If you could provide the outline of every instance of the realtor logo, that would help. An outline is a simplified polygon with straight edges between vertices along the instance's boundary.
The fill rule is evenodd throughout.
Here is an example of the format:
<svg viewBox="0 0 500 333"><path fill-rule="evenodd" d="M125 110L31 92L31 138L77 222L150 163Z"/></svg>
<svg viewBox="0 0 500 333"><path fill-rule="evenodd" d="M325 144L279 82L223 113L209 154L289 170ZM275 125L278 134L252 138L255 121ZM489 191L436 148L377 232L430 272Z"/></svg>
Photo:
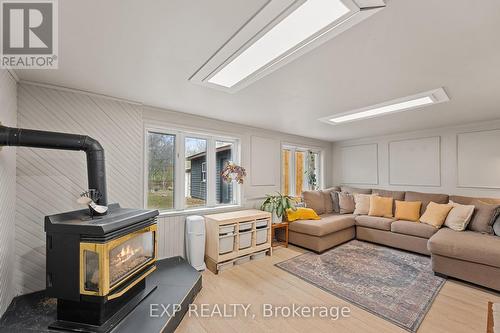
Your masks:
<svg viewBox="0 0 500 333"><path fill-rule="evenodd" d="M2 31L1 35L2 49L0 67L4 68L25 69L57 69L58 65L58 49L57 0L38 0L26 1L0 0L1 14L2 22L1 27Z"/></svg>

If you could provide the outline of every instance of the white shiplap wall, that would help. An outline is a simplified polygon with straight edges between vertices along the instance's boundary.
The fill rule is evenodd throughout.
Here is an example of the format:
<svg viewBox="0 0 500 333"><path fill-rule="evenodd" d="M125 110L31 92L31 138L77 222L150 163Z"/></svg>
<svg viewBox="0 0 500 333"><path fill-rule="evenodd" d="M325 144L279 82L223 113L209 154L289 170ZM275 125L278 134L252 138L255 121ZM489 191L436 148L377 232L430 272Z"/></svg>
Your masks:
<svg viewBox="0 0 500 333"><path fill-rule="evenodd" d="M29 128L89 135L99 141L105 147L108 193L109 202L118 202L124 207L141 207L143 194L142 163L143 139L142 116L140 106L97 96L59 90L21 83L18 89L18 127ZM15 280L17 293L31 292L45 288L45 235L43 226L44 216L80 208L75 201L79 193L87 188L85 153L79 152L24 148L17 148L17 190L15 263L16 261Z"/></svg>
<svg viewBox="0 0 500 333"><path fill-rule="evenodd" d="M158 218L158 254L159 258L167 258L175 256L184 256L184 245L185 223L186 215L169 216L165 216Z"/></svg>
<svg viewBox="0 0 500 333"><path fill-rule="evenodd" d="M16 183L16 153L15 148L9 147L4 147L0 152L0 316L2 315L15 295L13 291L14 261L15 219ZM16 126L17 120L17 94L16 82L9 72L4 69L0 69L0 122L6 126Z"/></svg>

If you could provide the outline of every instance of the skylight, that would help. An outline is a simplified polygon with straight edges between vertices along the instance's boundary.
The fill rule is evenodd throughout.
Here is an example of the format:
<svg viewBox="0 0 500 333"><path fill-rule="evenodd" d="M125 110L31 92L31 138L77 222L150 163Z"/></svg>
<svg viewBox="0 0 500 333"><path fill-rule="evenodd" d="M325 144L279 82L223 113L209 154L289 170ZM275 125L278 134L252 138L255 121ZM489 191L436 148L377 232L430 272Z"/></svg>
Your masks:
<svg viewBox="0 0 500 333"><path fill-rule="evenodd" d="M333 124L337 124L371 118L393 113L412 110L430 105L449 101L449 98L443 88L439 88L431 91L386 102L345 113L341 115L336 115L319 119L322 121Z"/></svg>
<svg viewBox="0 0 500 333"><path fill-rule="evenodd" d="M341 0L308 0L271 29L235 58L208 80L208 82L229 88L235 85L252 74L277 60L281 56L295 48L304 46L300 44L307 43L307 40L347 14L351 11Z"/></svg>

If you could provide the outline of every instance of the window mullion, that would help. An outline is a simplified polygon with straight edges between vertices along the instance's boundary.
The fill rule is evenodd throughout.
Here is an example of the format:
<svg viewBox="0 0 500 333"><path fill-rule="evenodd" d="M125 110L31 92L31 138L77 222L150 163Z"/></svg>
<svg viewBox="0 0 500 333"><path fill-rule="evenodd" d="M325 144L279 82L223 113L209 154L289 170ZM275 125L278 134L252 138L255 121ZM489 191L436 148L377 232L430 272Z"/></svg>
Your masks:
<svg viewBox="0 0 500 333"><path fill-rule="evenodd" d="M175 194L175 209L180 210L184 210L185 206L185 195L186 197L185 188L185 135L179 132L176 136L177 140L176 145L176 149L175 180L176 187L174 192Z"/></svg>
<svg viewBox="0 0 500 333"><path fill-rule="evenodd" d="M216 156L215 139L212 137L207 138L207 206L212 207L216 205Z"/></svg>

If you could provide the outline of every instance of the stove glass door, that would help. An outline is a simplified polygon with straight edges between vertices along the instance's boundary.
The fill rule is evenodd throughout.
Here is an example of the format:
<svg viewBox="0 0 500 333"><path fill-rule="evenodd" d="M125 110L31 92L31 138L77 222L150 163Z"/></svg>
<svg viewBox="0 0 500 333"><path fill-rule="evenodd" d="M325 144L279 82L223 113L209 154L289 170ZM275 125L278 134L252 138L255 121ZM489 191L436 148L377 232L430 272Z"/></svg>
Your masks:
<svg viewBox="0 0 500 333"><path fill-rule="evenodd" d="M132 237L109 250L109 284L111 288L125 277L148 262L155 258L155 233L151 231L135 234Z"/></svg>

